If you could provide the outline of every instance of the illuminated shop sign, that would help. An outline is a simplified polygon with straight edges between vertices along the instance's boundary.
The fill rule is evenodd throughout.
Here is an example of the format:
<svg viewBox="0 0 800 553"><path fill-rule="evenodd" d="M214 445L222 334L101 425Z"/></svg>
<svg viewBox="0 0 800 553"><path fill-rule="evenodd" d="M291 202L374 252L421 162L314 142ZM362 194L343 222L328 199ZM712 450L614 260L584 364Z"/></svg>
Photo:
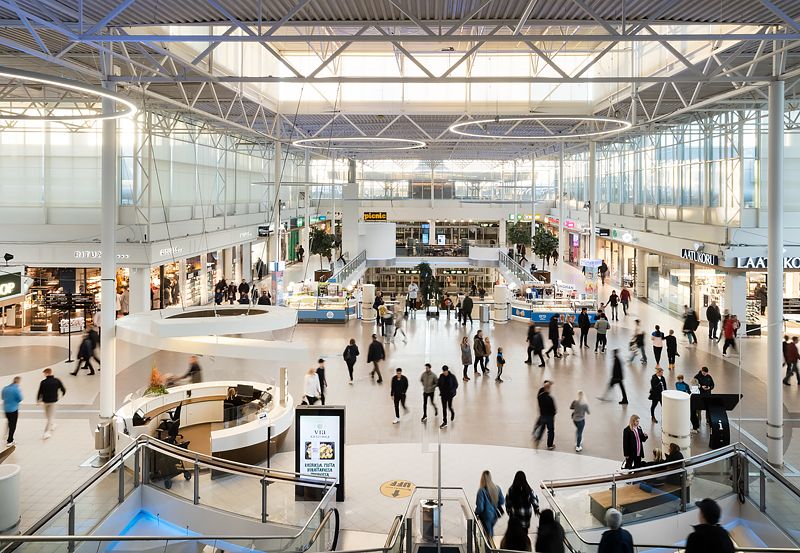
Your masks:
<svg viewBox="0 0 800 553"><path fill-rule="evenodd" d="M362 218L363 222L383 222L387 221L387 212L364 212Z"/></svg>
<svg viewBox="0 0 800 553"><path fill-rule="evenodd" d="M4 274L0 275L0 299L11 296L17 295L21 293L21 274Z"/></svg>
<svg viewBox="0 0 800 553"><path fill-rule="evenodd" d="M609 237L610 235L610 229L608 228L599 227L595 227L595 234L598 236L605 237Z"/></svg>
<svg viewBox="0 0 800 553"><path fill-rule="evenodd" d="M736 268L753 269L767 269L767 258L759 256L757 257L736 257ZM800 269L800 257L796 256L791 257L783 257L783 269Z"/></svg>
<svg viewBox="0 0 800 553"><path fill-rule="evenodd" d="M74 258L77 259L98 259L98 260L102 258L102 252L99 250L75 250L74 253ZM116 257L118 259L129 259L131 255L127 254L117 254Z"/></svg>
<svg viewBox="0 0 800 553"><path fill-rule="evenodd" d="M170 247L168 248L164 248L160 249L159 253L161 257L176 256L182 252L184 248L176 247Z"/></svg>
<svg viewBox="0 0 800 553"><path fill-rule="evenodd" d="M257 231L259 237L265 237L269 235L271 230L269 225L259 225Z"/></svg>
<svg viewBox="0 0 800 553"><path fill-rule="evenodd" d="M681 257L694 262L709 265L719 265L719 256L691 249L681 249Z"/></svg>

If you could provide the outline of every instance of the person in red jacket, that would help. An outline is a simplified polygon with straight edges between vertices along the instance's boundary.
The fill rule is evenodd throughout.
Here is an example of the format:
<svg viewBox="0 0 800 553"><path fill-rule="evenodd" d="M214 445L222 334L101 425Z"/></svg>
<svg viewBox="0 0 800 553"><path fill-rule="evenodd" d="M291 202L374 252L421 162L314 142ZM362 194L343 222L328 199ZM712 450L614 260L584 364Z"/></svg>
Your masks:
<svg viewBox="0 0 800 553"><path fill-rule="evenodd" d="M628 314L628 309L631 298L630 291L625 287L623 287L620 293L619 298L623 308L624 315L627 316Z"/></svg>
<svg viewBox="0 0 800 553"><path fill-rule="evenodd" d="M722 355L726 357L729 346L738 351L735 340L737 325L738 322L733 315L727 318L723 326L723 335L725 339L723 347Z"/></svg>
<svg viewBox="0 0 800 553"><path fill-rule="evenodd" d="M799 386L800 384L800 373L798 370L797 364L800 357L800 352L798 349L798 337L794 336L791 341L786 344L785 350L785 358L787 366L787 370L785 378L783 380L783 385L790 385L789 381L793 373L796 377Z"/></svg>

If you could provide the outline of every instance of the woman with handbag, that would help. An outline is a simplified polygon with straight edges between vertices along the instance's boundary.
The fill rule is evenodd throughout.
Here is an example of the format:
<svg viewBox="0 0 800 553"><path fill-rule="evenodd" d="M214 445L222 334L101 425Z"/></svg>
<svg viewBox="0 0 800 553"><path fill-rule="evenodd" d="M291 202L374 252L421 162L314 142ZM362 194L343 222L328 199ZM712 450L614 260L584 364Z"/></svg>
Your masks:
<svg viewBox="0 0 800 553"><path fill-rule="evenodd" d="M640 428L640 417L637 415L632 415L629 422L623 431L623 454L625 458L624 468L629 469L641 467L644 456L644 442L648 439L648 435Z"/></svg>
<svg viewBox="0 0 800 553"><path fill-rule="evenodd" d="M480 487L477 494L475 514L482 522L489 536L493 537L493 531L496 521L504 514L503 507L505 499L499 486L493 483L490 472L487 470L482 473L480 481Z"/></svg>

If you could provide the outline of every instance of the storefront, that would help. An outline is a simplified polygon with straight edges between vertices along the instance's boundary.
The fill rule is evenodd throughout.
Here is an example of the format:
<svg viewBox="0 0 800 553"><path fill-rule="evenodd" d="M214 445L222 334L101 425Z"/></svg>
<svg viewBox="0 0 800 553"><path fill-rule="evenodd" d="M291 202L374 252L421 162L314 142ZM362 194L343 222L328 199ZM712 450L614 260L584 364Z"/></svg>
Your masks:
<svg viewBox="0 0 800 553"><path fill-rule="evenodd" d="M601 238L598 239L596 254L598 259L604 260L609 268L608 278L612 281L626 287L633 287L636 277L636 248L624 242L627 235L614 229L610 234L611 237L623 240L622 242L613 239Z"/></svg>

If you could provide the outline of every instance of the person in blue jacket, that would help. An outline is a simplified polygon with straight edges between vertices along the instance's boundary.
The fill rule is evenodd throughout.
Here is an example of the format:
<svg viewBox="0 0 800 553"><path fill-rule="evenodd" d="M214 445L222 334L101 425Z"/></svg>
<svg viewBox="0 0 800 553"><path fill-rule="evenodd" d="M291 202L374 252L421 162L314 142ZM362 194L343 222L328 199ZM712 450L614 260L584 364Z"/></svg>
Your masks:
<svg viewBox="0 0 800 553"><path fill-rule="evenodd" d="M505 501L501 488L495 484L493 482L490 472L487 470L482 473L480 481L480 487L477 494L475 514L482 522L489 536L493 536L493 530L498 518L504 514L503 506Z"/></svg>
<svg viewBox="0 0 800 553"><path fill-rule="evenodd" d="M22 377L16 376L11 383L2 389L2 397L4 410L8 424L8 432L6 445L10 446L15 445L14 436L17 425L19 406L23 399L23 396L19 384Z"/></svg>

